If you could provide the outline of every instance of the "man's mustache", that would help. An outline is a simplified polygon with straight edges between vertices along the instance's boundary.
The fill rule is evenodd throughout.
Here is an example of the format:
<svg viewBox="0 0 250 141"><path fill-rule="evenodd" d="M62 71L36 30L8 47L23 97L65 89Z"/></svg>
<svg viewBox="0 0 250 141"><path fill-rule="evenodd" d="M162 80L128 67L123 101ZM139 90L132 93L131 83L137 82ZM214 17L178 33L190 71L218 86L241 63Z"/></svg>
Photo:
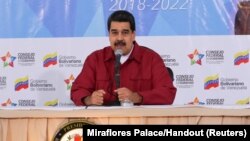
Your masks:
<svg viewBox="0 0 250 141"><path fill-rule="evenodd" d="M125 46L126 44L124 41L120 40L121 41L116 41L114 45L117 46Z"/></svg>

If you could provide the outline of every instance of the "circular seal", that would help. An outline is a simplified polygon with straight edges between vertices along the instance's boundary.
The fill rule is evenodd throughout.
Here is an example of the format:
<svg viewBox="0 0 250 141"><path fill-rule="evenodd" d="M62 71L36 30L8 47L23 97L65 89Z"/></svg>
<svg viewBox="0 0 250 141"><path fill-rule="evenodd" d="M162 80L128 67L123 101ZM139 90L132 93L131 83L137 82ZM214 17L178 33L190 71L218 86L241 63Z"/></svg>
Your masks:
<svg viewBox="0 0 250 141"><path fill-rule="evenodd" d="M78 120L74 121L69 121L69 122L65 124L60 127L59 128L56 132L54 136L52 141L83 141L83 126L86 125L93 125L93 123L87 121L81 120Z"/></svg>

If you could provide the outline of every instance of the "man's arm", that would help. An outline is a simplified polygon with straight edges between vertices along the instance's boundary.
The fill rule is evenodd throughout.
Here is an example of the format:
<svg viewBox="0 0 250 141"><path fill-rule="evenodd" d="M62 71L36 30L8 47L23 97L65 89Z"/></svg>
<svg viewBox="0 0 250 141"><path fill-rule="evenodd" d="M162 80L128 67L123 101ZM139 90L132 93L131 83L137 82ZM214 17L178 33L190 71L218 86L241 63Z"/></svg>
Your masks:
<svg viewBox="0 0 250 141"><path fill-rule="evenodd" d="M71 92L71 100L78 106L85 105L84 100L86 97L91 95L94 90L94 86L95 82L94 77L95 76L94 71L95 73L94 68L95 62L92 58L88 57L87 58L82 69L82 70L75 80L72 85Z"/></svg>
<svg viewBox="0 0 250 141"><path fill-rule="evenodd" d="M152 54L153 56L146 58L147 60L142 63L145 63L146 61L147 65L151 65L151 72L146 72L148 73L152 73L152 88L151 90L143 91L138 91L137 93L143 97L143 100L141 104L150 105L168 105L172 104L175 98L176 93L177 89L174 86L170 76L161 57L157 54Z"/></svg>

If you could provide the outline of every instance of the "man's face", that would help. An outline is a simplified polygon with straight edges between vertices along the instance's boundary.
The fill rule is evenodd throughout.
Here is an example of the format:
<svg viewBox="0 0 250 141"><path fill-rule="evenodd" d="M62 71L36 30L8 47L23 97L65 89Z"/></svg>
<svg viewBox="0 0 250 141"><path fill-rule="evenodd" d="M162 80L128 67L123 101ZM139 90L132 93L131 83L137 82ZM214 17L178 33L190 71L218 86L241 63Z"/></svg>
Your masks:
<svg viewBox="0 0 250 141"><path fill-rule="evenodd" d="M135 40L135 32L132 32L131 28L130 30L130 26L129 22L116 22L112 21L111 24L109 34L109 38L111 46L113 50L120 49L123 51L123 55L127 55L130 51L132 48L133 41Z"/></svg>

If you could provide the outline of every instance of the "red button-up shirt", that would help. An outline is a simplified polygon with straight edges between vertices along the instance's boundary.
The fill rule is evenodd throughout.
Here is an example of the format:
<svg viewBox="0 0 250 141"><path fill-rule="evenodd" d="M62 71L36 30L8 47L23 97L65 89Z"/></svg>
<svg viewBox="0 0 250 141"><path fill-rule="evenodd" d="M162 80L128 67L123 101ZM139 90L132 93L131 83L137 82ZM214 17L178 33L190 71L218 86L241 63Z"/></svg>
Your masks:
<svg viewBox="0 0 250 141"><path fill-rule="evenodd" d="M139 46L135 41L133 50L128 59L120 67L120 87L125 87L129 89L134 92L136 92L143 97L142 105L153 105L172 104L174 100L176 93L176 89L173 85L173 83L167 70L161 58L157 53L150 49L145 47ZM114 91L116 89L114 76L115 72L114 70L115 64L115 56L112 48L109 46L102 49L96 51L89 55L86 59L82 70L73 83L71 91L71 98L73 102L77 105L85 105L82 101L82 99L92 94L96 90L102 89L106 91L106 93L104 96L104 105L107 105L117 100Z"/></svg>

